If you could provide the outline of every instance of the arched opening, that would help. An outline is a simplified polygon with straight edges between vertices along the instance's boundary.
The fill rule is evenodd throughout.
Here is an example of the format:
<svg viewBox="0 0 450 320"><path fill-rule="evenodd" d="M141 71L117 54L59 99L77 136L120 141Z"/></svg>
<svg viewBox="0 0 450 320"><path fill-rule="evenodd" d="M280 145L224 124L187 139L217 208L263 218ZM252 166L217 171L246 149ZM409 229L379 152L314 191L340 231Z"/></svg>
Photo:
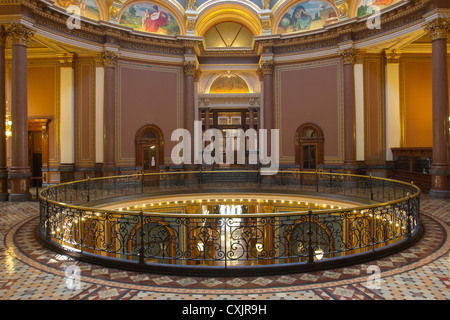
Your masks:
<svg viewBox="0 0 450 320"><path fill-rule="evenodd" d="M317 170L319 165L323 164L324 154L324 138L323 133L320 127L315 124L311 123L305 123L297 129L295 140L295 146L296 164L300 165L301 170Z"/></svg>
<svg viewBox="0 0 450 320"><path fill-rule="evenodd" d="M160 128L152 124L148 124L140 128L137 132L135 138L136 160L136 167L145 173L159 172L159 167L164 164L164 140L162 132Z"/></svg>

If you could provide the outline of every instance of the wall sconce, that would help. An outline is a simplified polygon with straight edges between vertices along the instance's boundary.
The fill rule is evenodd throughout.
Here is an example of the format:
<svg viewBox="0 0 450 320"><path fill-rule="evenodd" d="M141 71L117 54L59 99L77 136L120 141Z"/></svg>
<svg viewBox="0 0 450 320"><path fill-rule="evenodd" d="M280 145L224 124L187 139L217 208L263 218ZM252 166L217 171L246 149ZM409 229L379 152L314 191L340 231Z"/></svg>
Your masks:
<svg viewBox="0 0 450 320"><path fill-rule="evenodd" d="M317 260L322 260L323 256L323 250L319 248L319 249L315 251L315 255Z"/></svg>
<svg viewBox="0 0 450 320"><path fill-rule="evenodd" d="M259 243L258 242L255 246L258 253L261 253L263 249L263 244Z"/></svg>
<svg viewBox="0 0 450 320"><path fill-rule="evenodd" d="M7 111L6 110L5 121L5 135L7 140L11 137L12 133L11 128L12 123L11 119L11 115L9 111ZM6 101L6 104L8 104L8 101ZM7 110L7 108L5 109Z"/></svg>

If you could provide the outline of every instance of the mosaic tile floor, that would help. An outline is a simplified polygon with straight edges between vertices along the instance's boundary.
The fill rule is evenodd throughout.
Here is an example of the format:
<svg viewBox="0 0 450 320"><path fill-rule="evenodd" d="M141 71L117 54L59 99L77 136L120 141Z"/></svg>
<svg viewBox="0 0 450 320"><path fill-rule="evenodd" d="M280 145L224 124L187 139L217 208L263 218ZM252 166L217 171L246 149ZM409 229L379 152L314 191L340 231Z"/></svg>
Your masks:
<svg viewBox="0 0 450 320"><path fill-rule="evenodd" d="M80 262L48 250L37 242L34 234L38 221L38 202L14 203L0 203L0 300L229 300L421 300L450 300L450 240L448 236L450 229L450 200L430 199L427 195L422 195L421 204L425 235L417 244L394 255L370 262L338 269L315 272L274 276L224 278L171 276L125 271ZM79 282L72 282L66 274L74 267L81 272ZM378 281L370 270L375 266L379 272Z"/></svg>

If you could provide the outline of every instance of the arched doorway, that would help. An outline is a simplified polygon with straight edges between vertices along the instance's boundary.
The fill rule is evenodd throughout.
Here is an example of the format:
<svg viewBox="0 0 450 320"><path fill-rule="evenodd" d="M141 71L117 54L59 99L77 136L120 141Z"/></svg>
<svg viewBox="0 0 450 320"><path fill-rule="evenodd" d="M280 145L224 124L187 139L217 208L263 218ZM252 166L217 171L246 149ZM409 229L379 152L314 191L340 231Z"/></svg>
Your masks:
<svg viewBox="0 0 450 320"><path fill-rule="evenodd" d="M295 152L296 164L300 165L301 170L317 170L319 164L323 164L324 158L324 138L323 133L320 127L313 123L305 123L298 128L296 132L295 143Z"/></svg>
<svg viewBox="0 0 450 320"><path fill-rule="evenodd" d="M160 128L152 124L148 124L140 128L137 132L135 137L136 157L136 167L140 169L143 173L150 173L159 172L160 166L164 164L164 140L162 132Z"/></svg>

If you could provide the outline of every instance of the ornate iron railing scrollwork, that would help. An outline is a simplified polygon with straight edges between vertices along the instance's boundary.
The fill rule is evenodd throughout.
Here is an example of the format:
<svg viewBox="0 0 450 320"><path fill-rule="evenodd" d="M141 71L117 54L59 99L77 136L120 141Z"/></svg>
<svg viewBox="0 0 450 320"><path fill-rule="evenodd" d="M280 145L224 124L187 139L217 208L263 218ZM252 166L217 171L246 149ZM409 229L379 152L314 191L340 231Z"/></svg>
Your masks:
<svg viewBox="0 0 450 320"><path fill-rule="evenodd" d="M40 218L38 232L39 239L47 246L78 258L112 266L166 273L212 274L223 275L233 274L239 275L293 272L341 265L363 259L372 259L407 246L417 240L421 233L420 210L420 189L412 184L375 177L316 172L283 171L271 177L260 176L260 170L241 172L249 178L253 173L257 178L249 182L236 180L241 171L186 171L93 178L52 186L40 191ZM212 214L160 213L140 209L124 211L99 209L98 204L116 199L128 199L135 197L182 194L198 192L220 191L252 192L297 195L304 194L363 202L367 204L339 209L323 209L310 206L308 210L295 212L246 213L235 215Z"/></svg>

